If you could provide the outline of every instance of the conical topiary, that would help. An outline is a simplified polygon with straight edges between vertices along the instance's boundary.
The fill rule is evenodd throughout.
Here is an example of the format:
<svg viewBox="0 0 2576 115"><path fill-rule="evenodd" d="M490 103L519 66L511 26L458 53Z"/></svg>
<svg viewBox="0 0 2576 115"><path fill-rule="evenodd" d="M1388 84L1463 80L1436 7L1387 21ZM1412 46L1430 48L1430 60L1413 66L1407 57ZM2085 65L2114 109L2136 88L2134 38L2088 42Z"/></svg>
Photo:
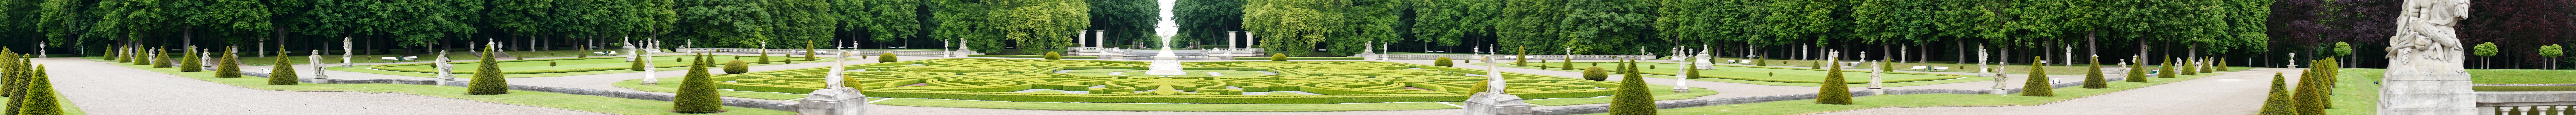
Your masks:
<svg viewBox="0 0 2576 115"><path fill-rule="evenodd" d="M805 54L804 61L813 61L818 60L820 59L815 56L816 55L816 51L812 41L808 40L804 46L805 46Z"/></svg>
<svg viewBox="0 0 2576 115"><path fill-rule="evenodd" d="M2318 74L2321 85L2318 92L2321 94L2332 95L2340 80L2339 78L2339 74L2341 66L2337 59L2327 58L2328 59L2322 59L2320 65L2325 68L2317 68L2323 70ZM2322 105L2326 108L2333 108L2332 103L2332 96L2319 96L2318 103Z"/></svg>
<svg viewBox="0 0 2576 115"><path fill-rule="evenodd" d="M724 68L725 74L736 74L747 73L748 69L746 63L740 60L734 60L725 64Z"/></svg>
<svg viewBox="0 0 2576 115"><path fill-rule="evenodd" d="M2083 88L2097 89L2108 88L2106 79L2104 74L2101 70L2101 66L2098 61L2098 57L2092 59L2092 61L2086 61L2089 62L2093 62L2088 66L2091 68L2086 71L2088 72L2084 82Z"/></svg>
<svg viewBox="0 0 2576 115"><path fill-rule="evenodd" d="M1450 67L1454 67L1452 63L1452 60L1446 57L1437 57L1433 62L1434 65L1437 66Z"/></svg>
<svg viewBox="0 0 2576 115"><path fill-rule="evenodd" d="M2029 72L2026 76L2026 82L2022 90L2022 96L2040 96L2042 97L2053 96L2053 85L2046 80L2050 79L2047 75L2043 64L2038 64L2038 61L2044 60L2044 57L2038 56L2034 56L2034 59L2030 67Z"/></svg>
<svg viewBox="0 0 2576 115"><path fill-rule="evenodd" d="M471 95L488 95L509 94L507 83L503 71L498 68L501 67L492 55L495 50L490 47L484 47L483 55L479 61L477 69L470 81L466 94Z"/></svg>
<svg viewBox="0 0 2576 115"><path fill-rule="evenodd" d="M175 60L171 60L169 56L167 55L166 50L162 50L156 49L154 56L150 57L153 62L153 68L170 68L174 66Z"/></svg>
<svg viewBox="0 0 2576 115"><path fill-rule="evenodd" d="M1572 70L1573 66L1573 62L1570 57L1568 57L1560 63L1560 70Z"/></svg>
<svg viewBox="0 0 2576 115"><path fill-rule="evenodd" d="M2214 61L2204 61L2204 63L2202 64L2196 64L2200 66L2194 66L2199 68L2197 71L2200 73L2213 73L2215 72L2213 68L2218 67L2220 66L2212 65L2210 64L2214 64ZM2210 59L2215 60L2215 58L2203 58L2206 59Z"/></svg>
<svg viewBox="0 0 2576 115"><path fill-rule="evenodd" d="M2181 69L2175 73L2180 73L2180 75L2197 75L2197 73L2201 73L2197 70L2199 70L2195 64L2190 60L2184 60L2179 63L2178 69Z"/></svg>
<svg viewBox="0 0 2576 115"><path fill-rule="evenodd" d="M1612 98L1611 108L1607 111L1613 115L1655 115L1658 108L1650 91L1646 86L1648 85L1642 78L1644 77L1635 72L1626 72L1623 76L1616 89ZM1635 64L1625 64L1630 68L1634 68Z"/></svg>
<svg viewBox="0 0 2576 115"><path fill-rule="evenodd" d="M649 56L638 56L637 58L632 61L628 61L630 62L630 67L629 65L628 70L633 71L643 71L644 69L648 69L651 68L644 65L648 61L655 61L653 60L648 60L652 58Z"/></svg>
<svg viewBox="0 0 2576 115"><path fill-rule="evenodd" d="M2322 92L2324 86L2320 83L2321 79L2316 76L2320 74L2320 70L2308 70L2303 73L2293 92L2291 104L2295 112L2301 115L2325 115L2323 109L2325 109L2322 98L2326 92Z"/></svg>
<svg viewBox="0 0 2576 115"><path fill-rule="evenodd" d="M1852 105L1851 94L1848 88L1848 83L1845 79L1843 72L1843 68L1835 67L1828 68L1819 88L1815 103L1821 104ZM1825 60L1828 61L1839 61L1837 60Z"/></svg>
<svg viewBox="0 0 2576 115"><path fill-rule="evenodd" d="M2270 89L2266 99L2261 108L2260 115L2295 115L2297 111L2294 110L2291 105L2293 101L2292 101L2290 92L2285 87L2285 77L2283 77L2281 73L2276 73L2270 85Z"/></svg>
<svg viewBox="0 0 2576 115"><path fill-rule="evenodd" d="M1696 63L1685 63L1685 65L1681 67L1683 68L1687 71L1685 75L1678 78L1687 79L1693 79L1700 78L1700 75L1704 72L1701 72L1697 69L1695 69L1696 65Z"/></svg>
<svg viewBox="0 0 2576 115"><path fill-rule="evenodd" d="M1528 59L1527 52L1525 49L1525 46L1516 46L1516 50L1517 54L1515 60L1516 60L1513 64L1516 66L1528 66L1527 61L1528 63L1527 57Z"/></svg>
<svg viewBox="0 0 2576 115"><path fill-rule="evenodd" d="M267 82L270 85L295 85L299 84L299 78L294 67L292 65L288 60L286 53L276 53L276 59L274 59L274 64L271 69ZM477 71L480 72L489 72L498 73L498 71ZM285 51L283 46L281 46L279 51Z"/></svg>
<svg viewBox="0 0 2576 115"><path fill-rule="evenodd" d="M59 105L57 95L51 85L48 75L43 70L43 66L35 68L33 73L25 76L26 85L22 86L10 86L14 89L19 89L24 90L17 96L13 96L10 102L10 112L19 115L58 115L63 114Z"/></svg>
<svg viewBox="0 0 2576 115"><path fill-rule="evenodd" d="M127 51L123 50L125 47L117 46L113 46L111 45L110 49L106 50L102 52L106 56L102 56L102 59L108 61L126 62L130 62L123 59L126 55Z"/></svg>
<svg viewBox="0 0 2576 115"><path fill-rule="evenodd" d="M2174 66L2177 65L2170 60L2167 60L2165 64L2159 66L2159 68L2156 74L2158 74L2158 78L2176 78L2175 76L2176 72Z"/></svg>
<svg viewBox="0 0 2576 115"><path fill-rule="evenodd" d="M2125 81L2130 82L2147 82L2145 75L2146 69L2142 68L2146 65L2142 63L2143 64L2137 64L2129 65L2129 70L2126 76L2127 76Z"/></svg>
<svg viewBox="0 0 2576 115"><path fill-rule="evenodd" d="M200 49L195 48L192 46L184 47L187 51L180 56L183 57L180 62L179 68L181 72L196 72L203 71L203 66L201 58L203 58L198 54L201 53Z"/></svg>
<svg viewBox="0 0 2576 115"><path fill-rule="evenodd" d="M757 60L758 62L756 63L761 64L769 64L770 60L766 50L761 50Z"/></svg>
<svg viewBox="0 0 2576 115"><path fill-rule="evenodd" d="M706 65L712 64L712 61L704 61L703 56L705 54L701 54L700 59L691 66L682 82L682 86L675 92L677 95L673 100L674 106L672 111L678 113L719 113L723 112L721 97L710 76Z"/></svg>
<svg viewBox="0 0 2576 115"><path fill-rule="evenodd" d="M1606 81L1607 77L1606 78L1607 73L1603 68L1597 67L1588 67L1583 73L1583 78L1587 80Z"/></svg>
<svg viewBox="0 0 2576 115"><path fill-rule="evenodd" d="M883 53L878 56L877 61L879 63L888 62L892 62L897 61L897 57L894 54L890 53Z"/></svg>
<svg viewBox="0 0 2576 115"><path fill-rule="evenodd" d="M240 63L237 59L237 56L230 54L234 54L232 46L227 46L226 50L222 53L218 61L217 69L215 77L222 78L230 78L241 77L240 72L241 72L239 67Z"/></svg>

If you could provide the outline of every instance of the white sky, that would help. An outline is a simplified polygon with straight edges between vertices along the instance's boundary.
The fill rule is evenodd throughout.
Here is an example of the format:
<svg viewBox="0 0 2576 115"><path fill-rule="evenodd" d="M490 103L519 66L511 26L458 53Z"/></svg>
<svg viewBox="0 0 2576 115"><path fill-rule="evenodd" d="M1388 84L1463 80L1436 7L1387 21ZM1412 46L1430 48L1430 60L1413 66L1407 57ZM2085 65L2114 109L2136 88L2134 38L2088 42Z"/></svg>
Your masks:
<svg viewBox="0 0 2576 115"><path fill-rule="evenodd" d="M1177 27L1176 23L1172 21L1172 10L1176 0L1157 0L1159 5L1160 10L1159 14L1161 18L1158 22L1155 27L1156 34L1160 36L1169 36L1177 34Z"/></svg>

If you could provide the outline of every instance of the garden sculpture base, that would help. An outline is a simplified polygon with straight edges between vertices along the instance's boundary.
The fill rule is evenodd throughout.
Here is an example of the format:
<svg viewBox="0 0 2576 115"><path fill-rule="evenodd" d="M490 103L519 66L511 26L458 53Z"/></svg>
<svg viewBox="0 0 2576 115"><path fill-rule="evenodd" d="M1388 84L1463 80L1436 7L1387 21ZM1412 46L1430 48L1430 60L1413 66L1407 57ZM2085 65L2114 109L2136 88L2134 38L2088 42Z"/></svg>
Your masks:
<svg viewBox="0 0 2576 115"><path fill-rule="evenodd" d="M1465 102L1464 109L1469 112L1465 115L1533 115L1531 105L1522 101L1523 100L1514 94L1490 93L1479 93L1472 96Z"/></svg>
<svg viewBox="0 0 2576 115"><path fill-rule="evenodd" d="M805 98L798 99L799 103L797 107L799 115L864 115L867 97L856 90L848 89L832 88L834 89L823 89L815 90Z"/></svg>

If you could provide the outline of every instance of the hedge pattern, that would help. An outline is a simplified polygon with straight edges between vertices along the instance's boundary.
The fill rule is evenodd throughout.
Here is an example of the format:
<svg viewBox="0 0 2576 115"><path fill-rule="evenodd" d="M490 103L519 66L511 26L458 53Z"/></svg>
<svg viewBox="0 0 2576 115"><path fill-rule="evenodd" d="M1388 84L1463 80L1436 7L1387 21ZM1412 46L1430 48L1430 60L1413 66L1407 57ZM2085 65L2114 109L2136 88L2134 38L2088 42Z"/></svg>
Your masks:
<svg viewBox="0 0 2576 115"><path fill-rule="evenodd" d="M1825 83L1824 81L1812 80L1769 79L1757 77L1767 77L1770 75L1761 76L1741 75L1743 76L1720 75L1693 75L1697 78L1710 78L1727 79L1770 82L1799 83ZM1899 74L1920 75L1943 76L1943 77L1906 79L1895 79L1881 80L1885 83L1908 82L1922 81L1943 80L1963 78L1966 75L1944 74L1920 73L1888 72L1886 74ZM1820 71L1829 71L1822 69L1790 68L1759 66L1716 65L1710 65L1713 66L1739 67L1776 69L1807 70ZM1675 73L1655 72L1640 72L1641 74L1664 75L1675 75ZM1865 84L1869 81L1846 81L1845 84ZM1530 65L1543 68L1556 68L1560 66L1540 65ZM1638 63L1650 63L1671 64L1673 63L1647 62L1635 62Z"/></svg>
<svg viewBox="0 0 2576 115"><path fill-rule="evenodd" d="M989 55L976 54L972 55L968 55L968 57L984 57L1005 58L1033 58L1044 59L1050 56L1032 55ZM1098 59L1098 56L1053 56L1059 59Z"/></svg>
<svg viewBox="0 0 2576 115"><path fill-rule="evenodd" d="M600 67L598 68L580 68L566 69L544 70L518 70L514 71L508 70L502 70L503 74L527 74L560 73L577 72L598 71L625 70L641 71L640 69L628 67ZM415 68L407 68L401 66L429 66L434 63L422 63L418 64L397 64L373 65L369 67L371 69L391 71L430 73L436 73L437 69ZM571 58L519 60L501 61L499 62L517 62L540 61L555 61L570 60L593 59L622 59L625 57L597 57L593 58ZM691 66L695 64L655 64L653 68L661 68L684 67ZM476 74L481 72L478 70L454 70L453 74ZM458 62L450 64L478 64L483 62ZM680 57L678 56L656 56L659 57ZM795 61L793 60L772 60L775 61ZM640 66L641 61L634 62Z"/></svg>
<svg viewBox="0 0 2576 115"><path fill-rule="evenodd" d="M1221 70L1266 71L1277 74L1249 77L1186 77L1100 76L1053 73L1062 70L1103 69L1148 69L1149 62L1071 60L953 58L853 65L845 65L853 71L843 71L851 87L859 87L872 96L896 98L918 98L1034 102L1170 103L1317 104L1395 102L1447 102L1465 99L1479 82L1486 80L1482 70L1389 62L1331 61L1293 62L1184 62L1184 70ZM823 87L828 67L711 76L720 89L748 91L792 93L806 93ZM1515 73L1505 73L1506 92L1530 99L1596 97L1610 95L1616 84L1609 82ZM1247 95L1248 92L1289 93L1280 91L1296 91L1323 95ZM1011 93L1034 90L1061 90L1067 93Z"/></svg>
<svg viewBox="0 0 2576 115"><path fill-rule="evenodd" d="M1233 60L1270 60L1275 61L1298 60L1366 60L1361 57L1294 57L1272 56L1275 58L1236 58Z"/></svg>

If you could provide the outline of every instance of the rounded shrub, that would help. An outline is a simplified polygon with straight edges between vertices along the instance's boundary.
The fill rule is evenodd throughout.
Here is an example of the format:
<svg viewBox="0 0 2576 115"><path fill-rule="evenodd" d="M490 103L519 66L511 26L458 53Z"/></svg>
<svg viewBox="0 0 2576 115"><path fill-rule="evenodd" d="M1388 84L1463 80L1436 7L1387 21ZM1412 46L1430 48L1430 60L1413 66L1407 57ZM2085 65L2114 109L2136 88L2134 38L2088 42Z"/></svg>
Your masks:
<svg viewBox="0 0 2576 115"><path fill-rule="evenodd" d="M236 58L233 54L232 50L226 50L221 54L221 58L219 58L215 77L222 78L230 78L241 77L240 72L239 63ZM226 49L232 49L229 45Z"/></svg>
<svg viewBox="0 0 2576 115"><path fill-rule="evenodd" d="M877 62L879 63L888 62L892 62L897 61L897 57L894 54L890 53L883 53L878 56L878 58Z"/></svg>
<svg viewBox="0 0 2576 115"><path fill-rule="evenodd" d="M1591 80L1602 81L1607 79L1606 75L1607 75L1606 71L1602 68L1598 67L1590 67L1585 69L1583 73L1583 78L1587 80Z"/></svg>
<svg viewBox="0 0 2576 115"><path fill-rule="evenodd" d="M1452 63L1450 58L1444 57L1439 57L1434 60L1433 64L1437 66L1450 67L1454 67Z"/></svg>
<svg viewBox="0 0 2576 115"><path fill-rule="evenodd" d="M2022 91L2022 96L2037 96L2044 97L2053 96L2053 85L2047 82L2048 78L2044 64L2038 64L2038 61L2044 60L2044 57L2038 56L2034 56L2033 62L2031 64L2029 72L2026 76L2026 82L2023 87Z"/></svg>
<svg viewBox="0 0 2576 115"><path fill-rule="evenodd" d="M1044 55L1044 59L1053 60L1060 60L1061 58L1060 54L1059 52L1049 51Z"/></svg>
<svg viewBox="0 0 2576 115"><path fill-rule="evenodd" d="M748 69L747 63L740 60L734 60L729 62L724 66L724 70L725 74L734 74L747 73Z"/></svg>
<svg viewBox="0 0 2576 115"><path fill-rule="evenodd" d="M473 77L468 85L466 94L471 95L486 95L509 94L506 80L502 73L475 73ZM500 66L496 60L491 55L496 50L489 47L484 47L484 52L486 56L481 56L480 63L478 63L477 72L500 72Z"/></svg>
<svg viewBox="0 0 2576 115"><path fill-rule="evenodd" d="M1285 57L1284 53L1275 53L1271 55L1270 60L1273 61L1286 61L1286 57Z"/></svg>
<svg viewBox="0 0 2576 115"><path fill-rule="evenodd" d="M1845 78L1841 67L1830 67L1827 72L1824 79L1821 83L1815 103L1822 104L1848 105L1853 104ZM1835 60L1826 60L1829 61L1837 61Z"/></svg>

